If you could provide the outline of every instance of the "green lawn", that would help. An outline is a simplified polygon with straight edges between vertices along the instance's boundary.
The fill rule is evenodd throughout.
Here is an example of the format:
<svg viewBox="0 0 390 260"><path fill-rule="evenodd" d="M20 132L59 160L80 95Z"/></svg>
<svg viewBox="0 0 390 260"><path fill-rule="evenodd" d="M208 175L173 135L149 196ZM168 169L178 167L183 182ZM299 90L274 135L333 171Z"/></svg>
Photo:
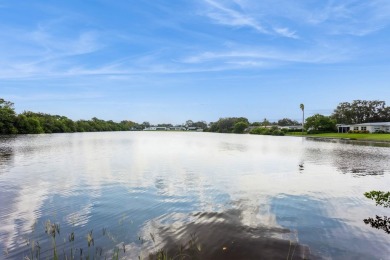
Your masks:
<svg viewBox="0 0 390 260"><path fill-rule="evenodd" d="M390 134L359 134L339 133L334 133L314 134L308 134L304 133L303 136L312 137L333 138L345 138L361 140L366 140L385 141L390 141ZM300 133L295 132L291 133L286 133L286 135L302 136L302 134Z"/></svg>

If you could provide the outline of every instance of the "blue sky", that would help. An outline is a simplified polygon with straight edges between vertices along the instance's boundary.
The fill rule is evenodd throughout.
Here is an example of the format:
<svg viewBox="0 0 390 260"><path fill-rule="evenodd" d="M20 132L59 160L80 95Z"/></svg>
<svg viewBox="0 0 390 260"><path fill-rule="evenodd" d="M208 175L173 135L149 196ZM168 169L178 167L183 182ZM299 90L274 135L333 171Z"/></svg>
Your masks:
<svg viewBox="0 0 390 260"><path fill-rule="evenodd" d="M245 116L251 121L276 120L286 117L301 119L300 103L305 103L307 116L318 112L327 115L341 102L357 99L381 99L390 104L390 0L304 0L300 1L282 0L179 0L175 1L159 0L115 1L104 0L30 1L0 1L0 97L14 102L17 113L26 110L64 115L73 119L89 119L94 116L104 119L123 120L182 123L189 119L212 121L229 116Z"/></svg>

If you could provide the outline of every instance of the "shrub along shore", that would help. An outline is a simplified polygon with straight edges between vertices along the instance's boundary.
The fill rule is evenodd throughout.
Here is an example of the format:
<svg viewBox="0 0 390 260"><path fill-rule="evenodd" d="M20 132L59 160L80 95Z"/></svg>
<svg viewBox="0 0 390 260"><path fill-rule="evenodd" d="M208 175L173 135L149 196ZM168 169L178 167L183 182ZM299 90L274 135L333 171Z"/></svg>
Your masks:
<svg viewBox="0 0 390 260"><path fill-rule="evenodd" d="M385 101L375 101L355 100L351 103L346 102L340 103L331 116L326 116L319 114L312 115L304 120L304 105L301 104L302 113L304 122L304 129L307 133L301 132L302 124L295 120L284 118L275 122L270 122L266 118L261 122L250 122L246 117L229 117L221 118L217 121L208 123L201 121L196 122L189 120L182 124L173 126L172 124L168 123L152 125L148 122L144 122L140 124L129 120L123 120L119 122L115 122L111 120L106 121L95 117L89 120L80 120L74 121L64 116L26 111L19 114L16 113L12 102L0 98L0 134L29 134L52 133L90 132L113 131L130 131L149 130L154 126L154 130L191 131L199 130L199 131L223 133L233 133L242 134L247 133L259 135L294 135L315 137L322 138L337 138L363 140L390 141L389 133L368 133L368 131L351 131L348 133L337 133L337 124L352 124L372 122L390 122L390 107L386 106Z"/></svg>

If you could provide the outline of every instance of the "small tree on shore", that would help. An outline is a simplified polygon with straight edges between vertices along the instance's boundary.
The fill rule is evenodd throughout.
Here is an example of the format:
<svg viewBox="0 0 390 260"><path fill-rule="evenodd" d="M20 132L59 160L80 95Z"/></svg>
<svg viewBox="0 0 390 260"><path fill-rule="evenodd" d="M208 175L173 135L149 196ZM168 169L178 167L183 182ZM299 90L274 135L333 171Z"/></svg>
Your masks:
<svg viewBox="0 0 390 260"><path fill-rule="evenodd" d="M316 114L312 116L307 118L305 126L307 131L316 133L317 132L334 132L336 129L336 120L335 120L328 116L325 116L320 114Z"/></svg>
<svg viewBox="0 0 390 260"><path fill-rule="evenodd" d="M245 122L237 122L234 126L233 132L236 133L243 133L246 128L248 128L249 125Z"/></svg>
<svg viewBox="0 0 390 260"><path fill-rule="evenodd" d="M300 108L302 111L302 134L304 130L304 121L305 123L304 116L304 104L302 103L300 104Z"/></svg>

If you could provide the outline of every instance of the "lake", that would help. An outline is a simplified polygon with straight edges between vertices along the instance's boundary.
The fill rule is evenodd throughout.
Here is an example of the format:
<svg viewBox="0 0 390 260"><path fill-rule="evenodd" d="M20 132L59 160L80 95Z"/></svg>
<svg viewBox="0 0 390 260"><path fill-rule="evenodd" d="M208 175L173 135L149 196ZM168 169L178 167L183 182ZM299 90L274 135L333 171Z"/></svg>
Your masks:
<svg viewBox="0 0 390 260"><path fill-rule="evenodd" d="M59 224L55 239L57 251L60 258L67 254L98 256L111 256L116 254L125 259L137 259L164 248L171 257L179 256L178 247L185 244L182 255L194 254L201 259L299 259L303 258L322 259L388 259L390 252L390 237L385 228L374 228L363 219L389 216L390 209L375 205L375 201L365 198L364 193L373 190L390 191L390 145L340 141L323 141L303 138L205 133L171 132L107 132L95 133L24 135L13 137L0 137L0 258L21 259L25 256L46 258L53 256L53 237L44 232L48 222ZM70 239L73 231L74 239Z"/></svg>

